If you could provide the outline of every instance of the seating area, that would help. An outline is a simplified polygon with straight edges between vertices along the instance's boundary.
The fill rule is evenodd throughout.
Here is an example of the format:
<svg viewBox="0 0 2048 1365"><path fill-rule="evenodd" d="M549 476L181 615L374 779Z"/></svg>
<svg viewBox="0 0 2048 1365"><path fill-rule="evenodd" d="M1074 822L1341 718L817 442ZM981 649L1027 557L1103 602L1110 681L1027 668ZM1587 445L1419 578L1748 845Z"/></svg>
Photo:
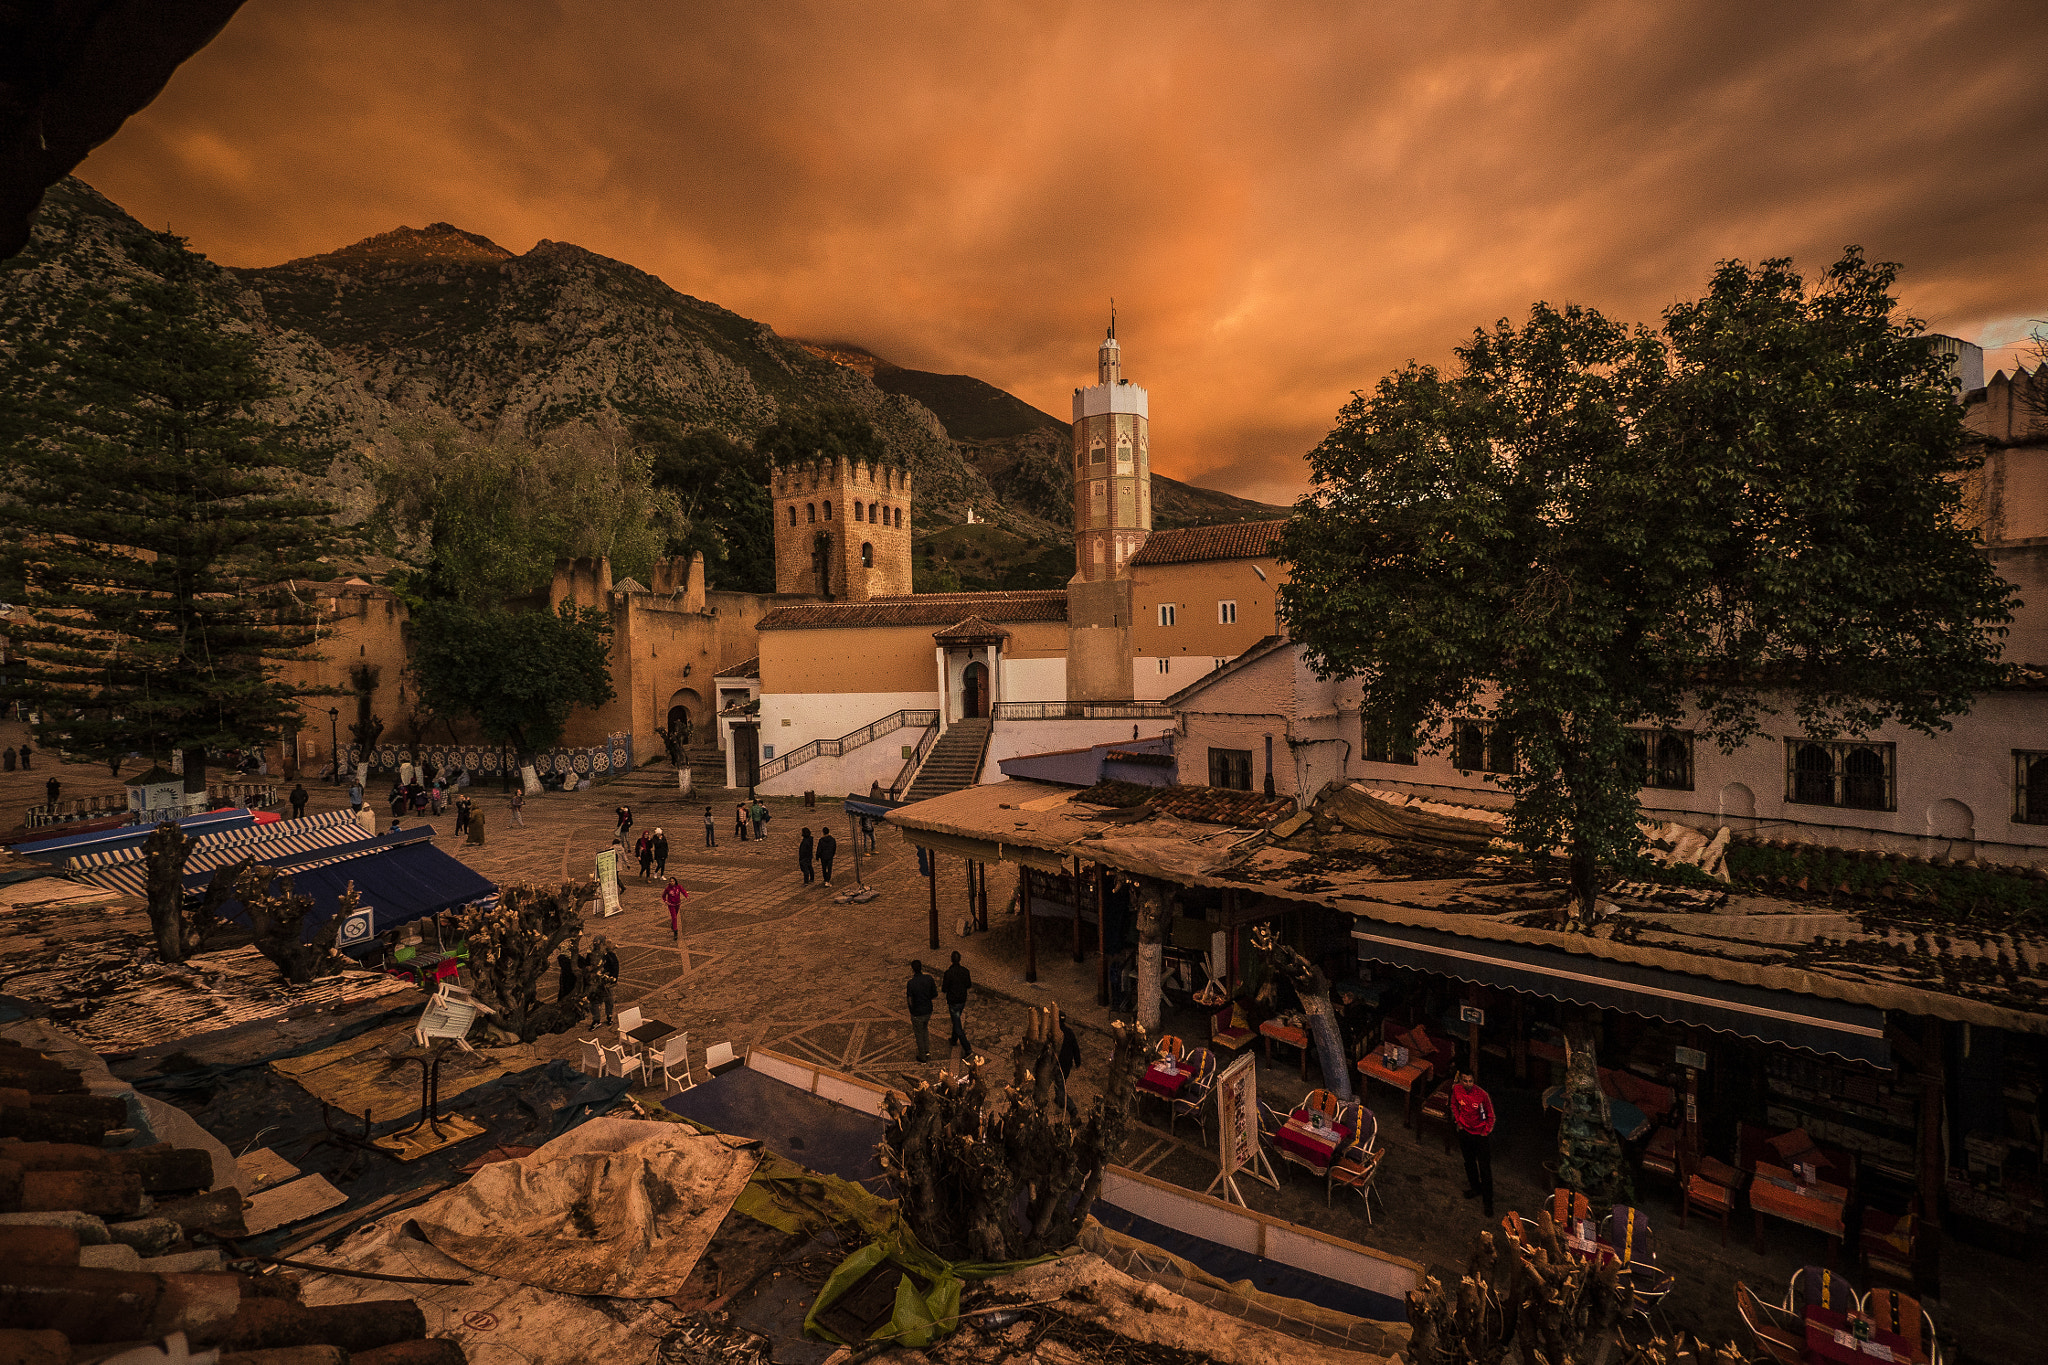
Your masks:
<svg viewBox="0 0 2048 1365"><path fill-rule="evenodd" d="M1824 1267L1808 1265L1793 1274L1781 1304L1765 1303L1743 1282L1736 1285L1737 1310L1764 1356L1783 1365L1813 1365L1817 1362L1862 1365L1874 1360L1906 1365L1938 1365L1943 1356L1933 1318L1915 1298L1891 1288L1875 1288L1861 1295L1845 1277Z"/></svg>

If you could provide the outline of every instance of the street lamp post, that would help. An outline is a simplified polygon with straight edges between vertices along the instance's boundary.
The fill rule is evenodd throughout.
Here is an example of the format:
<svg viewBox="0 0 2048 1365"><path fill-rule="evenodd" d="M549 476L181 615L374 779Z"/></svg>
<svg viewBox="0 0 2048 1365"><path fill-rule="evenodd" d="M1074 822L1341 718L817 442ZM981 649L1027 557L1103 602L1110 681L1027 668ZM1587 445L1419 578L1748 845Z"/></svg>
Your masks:
<svg viewBox="0 0 2048 1365"><path fill-rule="evenodd" d="M332 760L330 785L338 785L339 771L338 724L338 707L331 707L329 707Z"/></svg>

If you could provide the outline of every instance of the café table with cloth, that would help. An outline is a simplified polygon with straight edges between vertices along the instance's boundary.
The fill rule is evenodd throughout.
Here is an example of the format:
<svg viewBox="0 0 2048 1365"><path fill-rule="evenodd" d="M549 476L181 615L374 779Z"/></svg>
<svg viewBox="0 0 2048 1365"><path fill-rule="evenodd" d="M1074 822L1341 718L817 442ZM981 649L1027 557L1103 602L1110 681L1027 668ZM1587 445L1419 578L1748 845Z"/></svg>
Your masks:
<svg viewBox="0 0 2048 1365"><path fill-rule="evenodd" d="M1867 1336L1859 1337L1854 1330L1850 1313L1809 1303L1803 1314L1808 1359L1847 1365L1912 1365L1924 1360L1903 1337L1869 1323Z"/></svg>
<svg viewBox="0 0 2048 1365"><path fill-rule="evenodd" d="M1796 1172L1760 1160L1755 1166L1749 1190L1749 1201L1755 1216L1755 1249L1763 1250L1763 1218L1768 1215L1819 1231L1828 1236L1830 1260L1837 1258L1844 1233L1844 1215L1849 1192L1845 1187L1818 1180L1810 1184L1802 1181Z"/></svg>
<svg viewBox="0 0 2048 1365"><path fill-rule="evenodd" d="M1138 1079L1136 1087L1143 1094L1148 1094L1171 1101L1177 1097L1193 1073L1191 1068L1177 1064L1170 1059L1163 1058L1152 1063Z"/></svg>
<svg viewBox="0 0 2048 1365"><path fill-rule="evenodd" d="M1380 1052L1375 1050L1367 1053L1357 1062L1357 1070L1368 1080L1376 1080L1404 1093L1406 1100L1404 1122L1411 1130L1418 1129L1417 1104L1421 1084L1432 1074L1433 1066L1428 1060L1413 1056L1405 1067L1395 1068L1387 1066Z"/></svg>
<svg viewBox="0 0 2048 1365"><path fill-rule="evenodd" d="M1283 1158L1303 1166L1319 1177L1327 1175L1330 1165L1353 1135L1350 1127L1325 1120L1324 1125L1318 1128L1314 1121L1322 1115L1319 1111L1304 1107L1295 1109L1275 1136L1274 1144Z"/></svg>

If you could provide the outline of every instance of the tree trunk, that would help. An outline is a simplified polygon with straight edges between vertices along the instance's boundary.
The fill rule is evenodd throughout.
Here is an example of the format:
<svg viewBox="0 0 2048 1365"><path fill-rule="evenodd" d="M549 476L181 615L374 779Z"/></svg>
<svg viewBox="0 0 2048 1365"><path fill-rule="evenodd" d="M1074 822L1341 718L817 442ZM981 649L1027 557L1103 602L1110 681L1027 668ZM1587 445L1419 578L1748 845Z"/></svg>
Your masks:
<svg viewBox="0 0 2048 1365"><path fill-rule="evenodd" d="M1172 917L1172 896L1166 885L1147 879L1137 879L1135 893L1138 909L1137 989L1136 1012L1138 1023L1149 1034L1156 1034L1160 1028L1163 940Z"/></svg>
<svg viewBox="0 0 2048 1365"><path fill-rule="evenodd" d="M175 822L165 821L157 826L143 846L148 910L160 959L167 963L183 962L187 954L182 915L183 886L181 874L194 841L185 837Z"/></svg>
<svg viewBox="0 0 2048 1365"><path fill-rule="evenodd" d="M1254 933L1254 944L1267 954L1275 969L1286 976L1294 985L1301 1004L1307 1032L1314 1041L1326 1086L1342 1100L1349 1101L1355 1096L1349 1078L1350 1070L1329 998L1329 982L1323 971L1287 945L1277 945L1269 928L1261 926Z"/></svg>
<svg viewBox="0 0 2048 1365"><path fill-rule="evenodd" d="M183 790L187 793L204 793L207 789L207 755L204 747L183 749Z"/></svg>

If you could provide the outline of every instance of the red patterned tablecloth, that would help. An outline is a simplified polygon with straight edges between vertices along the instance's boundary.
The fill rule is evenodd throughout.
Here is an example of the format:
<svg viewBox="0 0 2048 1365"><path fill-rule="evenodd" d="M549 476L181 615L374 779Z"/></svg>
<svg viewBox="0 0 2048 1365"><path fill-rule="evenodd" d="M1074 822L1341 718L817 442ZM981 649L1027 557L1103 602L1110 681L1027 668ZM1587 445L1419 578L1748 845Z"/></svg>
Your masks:
<svg viewBox="0 0 2048 1365"><path fill-rule="evenodd" d="M1851 1329L1849 1315L1817 1305L1809 1305L1803 1311L1808 1357L1850 1365L1890 1365L1894 1362L1917 1362L1922 1360L1903 1337L1872 1326L1868 1338L1859 1340Z"/></svg>
<svg viewBox="0 0 2048 1365"><path fill-rule="evenodd" d="M1309 1110L1296 1110L1276 1136L1275 1143L1282 1156L1305 1166L1318 1173L1326 1172L1339 1149L1352 1136L1348 1128L1332 1125L1319 1131L1308 1120Z"/></svg>
<svg viewBox="0 0 2048 1365"><path fill-rule="evenodd" d="M1137 1082L1138 1088L1162 1098L1171 1099L1176 1098L1192 1073L1188 1067L1171 1067L1162 1061L1151 1064Z"/></svg>

